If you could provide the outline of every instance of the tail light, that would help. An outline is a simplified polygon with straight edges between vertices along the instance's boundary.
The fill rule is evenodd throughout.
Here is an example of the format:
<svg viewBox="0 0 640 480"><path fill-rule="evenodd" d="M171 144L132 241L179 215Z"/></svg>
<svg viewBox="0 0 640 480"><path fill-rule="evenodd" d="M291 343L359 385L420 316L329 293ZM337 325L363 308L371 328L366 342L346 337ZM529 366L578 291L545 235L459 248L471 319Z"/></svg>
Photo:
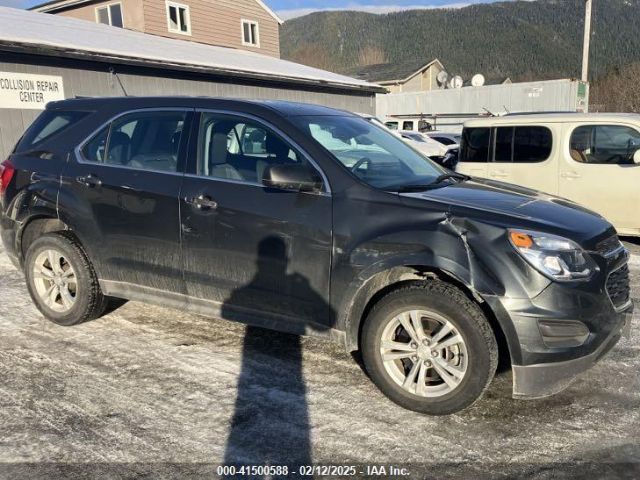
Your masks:
<svg viewBox="0 0 640 480"><path fill-rule="evenodd" d="M7 160L0 165L0 196L4 196L7 188L13 177L15 172L15 168Z"/></svg>

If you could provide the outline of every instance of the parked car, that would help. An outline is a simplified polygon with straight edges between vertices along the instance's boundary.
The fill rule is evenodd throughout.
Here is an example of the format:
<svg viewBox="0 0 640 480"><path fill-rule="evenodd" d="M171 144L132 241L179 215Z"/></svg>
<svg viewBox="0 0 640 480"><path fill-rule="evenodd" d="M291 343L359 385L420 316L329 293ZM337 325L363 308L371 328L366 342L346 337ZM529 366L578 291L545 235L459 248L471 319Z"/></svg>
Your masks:
<svg viewBox="0 0 640 480"><path fill-rule="evenodd" d="M399 138L403 139L406 143L440 165L453 170L457 163L458 145L454 145L446 146L438 142L419 132L409 131L400 131L391 128L373 115L358 113L358 115L364 118L368 121L382 128L386 129L391 133Z"/></svg>
<svg viewBox="0 0 640 480"><path fill-rule="evenodd" d="M407 131L398 131L401 137L410 142L411 146L438 163L442 165L442 162L447 153L451 148L419 132ZM456 146L453 147L455 150Z"/></svg>
<svg viewBox="0 0 640 480"><path fill-rule="evenodd" d="M435 140L447 146L455 145L459 145L461 138L461 133L449 133L437 131L432 131L430 132L425 132L425 136L426 135Z"/></svg>
<svg viewBox="0 0 640 480"><path fill-rule="evenodd" d="M575 201L599 213L611 221L621 235L640 235L640 150L640 114L599 114L553 113L549 114L513 115L473 120L465 123L457 170L470 175L495 179L532 188Z"/></svg>
<svg viewBox="0 0 640 480"><path fill-rule="evenodd" d="M428 121L424 119L417 118L415 119L389 119L384 122L387 127L391 130L413 131L418 132L424 132L428 131L432 129L432 124Z"/></svg>
<svg viewBox="0 0 640 480"><path fill-rule="evenodd" d="M501 354L513 370L513 394L521 398L543 397L562 390L572 378L598 361L628 328L632 310L626 252L608 221L570 202L523 188L453 173L424 158L391 133L358 116L324 107L292 103L179 97L70 99L49 104L20 140L0 171L1 236L9 257L24 272L31 299L46 318L65 327L102 316L111 298L137 300L300 334L318 334L341 342L349 352L359 350L372 381L392 400L405 408L430 414L449 414L471 405L489 387Z"/></svg>

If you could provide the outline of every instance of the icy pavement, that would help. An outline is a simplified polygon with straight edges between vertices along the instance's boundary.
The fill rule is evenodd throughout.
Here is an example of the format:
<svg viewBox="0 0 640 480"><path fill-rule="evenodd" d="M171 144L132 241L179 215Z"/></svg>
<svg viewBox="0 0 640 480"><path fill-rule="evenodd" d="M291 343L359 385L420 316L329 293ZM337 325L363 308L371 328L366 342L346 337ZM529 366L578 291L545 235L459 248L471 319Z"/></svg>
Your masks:
<svg viewBox="0 0 640 480"><path fill-rule="evenodd" d="M322 464L385 464L408 465L413 477L502 478L512 477L545 478L595 476L640 478L640 324L636 315L632 341L623 339L606 358L560 394L542 401L517 401L511 398L511 373L498 376L483 399L464 413L447 417L427 417L398 408L377 391L352 357L338 346L319 339L302 338L255 329L245 339L245 326L130 302L104 318L76 327L60 327L45 321L31 304L22 276L0 250L0 463L0 478L159 478L216 477L215 465L225 461L275 465L294 462ZM640 299L640 255L632 256L633 296Z"/></svg>

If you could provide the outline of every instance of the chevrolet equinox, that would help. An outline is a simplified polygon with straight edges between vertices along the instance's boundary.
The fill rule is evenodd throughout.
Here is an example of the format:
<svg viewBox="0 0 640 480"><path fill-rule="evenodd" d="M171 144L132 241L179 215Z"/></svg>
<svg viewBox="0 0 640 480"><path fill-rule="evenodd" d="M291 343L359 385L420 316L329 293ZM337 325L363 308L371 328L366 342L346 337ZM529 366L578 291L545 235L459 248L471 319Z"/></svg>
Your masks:
<svg viewBox="0 0 640 480"><path fill-rule="evenodd" d="M556 393L605 354L629 328L632 305L629 286L628 255L610 222L567 200L501 182L468 177L436 165L389 132L357 115L324 107L285 102L177 97L155 98L71 99L50 104L28 129L1 168L2 240L14 264L23 270L30 295L43 316L65 327L99 317L118 299L147 302L298 334L318 334L342 343L348 351L359 351L370 378L391 400L408 409L431 414L448 414L470 406L487 389L496 371L499 354L512 368L514 398L537 398Z"/></svg>

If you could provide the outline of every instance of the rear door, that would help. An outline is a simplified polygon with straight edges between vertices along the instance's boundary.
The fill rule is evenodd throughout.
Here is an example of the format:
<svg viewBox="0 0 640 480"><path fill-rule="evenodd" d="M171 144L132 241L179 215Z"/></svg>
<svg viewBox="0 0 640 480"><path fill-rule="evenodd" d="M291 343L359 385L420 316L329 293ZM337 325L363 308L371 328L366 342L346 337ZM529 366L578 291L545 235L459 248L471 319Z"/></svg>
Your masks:
<svg viewBox="0 0 640 480"><path fill-rule="evenodd" d="M329 326L333 320L328 310L332 236L332 203L326 181L323 191L314 193L264 187L261 182L265 167L277 164L302 164L321 175L305 154L281 134L259 120L242 116L203 111L194 136L193 148L189 149L190 166L181 191L181 221L185 279L189 296L214 302L210 307L221 306L223 317L232 318L243 312L264 317L274 315L300 324L314 323Z"/></svg>
<svg viewBox="0 0 640 480"><path fill-rule="evenodd" d="M633 157L636 150L640 149L640 131L636 126L621 124L567 124L564 138L568 139L563 146L560 173L560 195L575 201L599 213L612 222L621 233L636 235L640 233L640 216L637 211L640 206L640 165L634 163Z"/></svg>
<svg viewBox="0 0 640 480"><path fill-rule="evenodd" d="M479 177L488 177L489 170L490 150L491 128L487 127L473 127L469 128L464 128L460 146L459 159L456 170L462 173Z"/></svg>
<svg viewBox="0 0 640 480"><path fill-rule="evenodd" d="M180 243L179 202L178 198L184 170L184 154L192 111L181 109L154 109L131 112L119 117L104 127L77 149L63 176L59 202L61 219L73 227L88 252L101 280L109 282L107 290L125 290L132 284L163 291L183 292Z"/></svg>
<svg viewBox="0 0 640 480"><path fill-rule="evenodd" d="M489 178L527 187L554 195L558 195L558 167L557 156L553 154L554 150L553 134L551 129L545 126L527 125L520 126L503 126L494 128L493 143L493 161L489 166L488 174Z"/></svg>

